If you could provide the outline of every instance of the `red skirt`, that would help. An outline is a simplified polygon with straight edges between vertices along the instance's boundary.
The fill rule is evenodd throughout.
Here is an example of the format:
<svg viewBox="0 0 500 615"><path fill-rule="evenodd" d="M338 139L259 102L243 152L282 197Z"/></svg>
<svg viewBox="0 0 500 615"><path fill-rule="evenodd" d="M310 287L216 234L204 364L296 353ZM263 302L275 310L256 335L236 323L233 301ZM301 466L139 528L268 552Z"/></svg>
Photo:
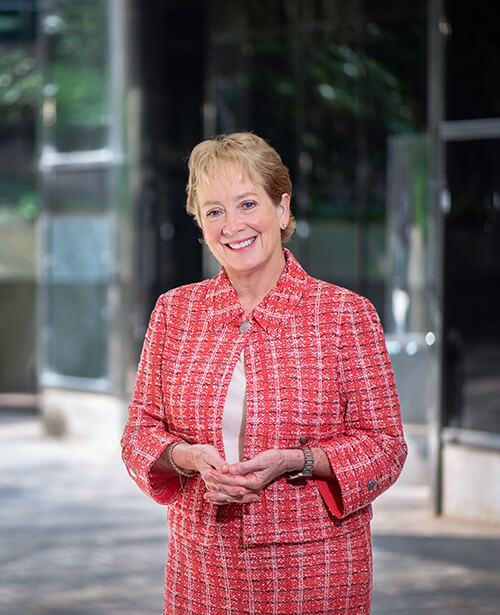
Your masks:
<svg viewBox="0 0 500 615"><path fill-rule="evenodd" d="M216 535L211 538L209 547L199 544L186 535L171 534L167 558L164 615L293 615L368 615L370 610L372 583L372 552L369 526L334 538L308 542L261 545L243 545L241 538L241 516L238 506L228 506L216 523Z"/></svg>

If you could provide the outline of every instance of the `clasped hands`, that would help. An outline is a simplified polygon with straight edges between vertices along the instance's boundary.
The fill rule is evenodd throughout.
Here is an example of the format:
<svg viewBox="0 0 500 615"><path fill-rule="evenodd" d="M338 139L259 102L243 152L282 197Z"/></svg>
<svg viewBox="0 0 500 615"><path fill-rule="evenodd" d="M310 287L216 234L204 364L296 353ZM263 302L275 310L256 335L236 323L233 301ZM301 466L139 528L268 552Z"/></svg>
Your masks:
<svg viewBox="0 0 500 615"><path fill-rule="evenodd" d="M193 456L198 471L207 488L204 498L215 505L222 505L234 503L245 504L257 501L262 490L270 483L288 470L285 451L277 449L269 449L246 461L230 464L223 459L215 447L208 445L194 445Z"/></svg>

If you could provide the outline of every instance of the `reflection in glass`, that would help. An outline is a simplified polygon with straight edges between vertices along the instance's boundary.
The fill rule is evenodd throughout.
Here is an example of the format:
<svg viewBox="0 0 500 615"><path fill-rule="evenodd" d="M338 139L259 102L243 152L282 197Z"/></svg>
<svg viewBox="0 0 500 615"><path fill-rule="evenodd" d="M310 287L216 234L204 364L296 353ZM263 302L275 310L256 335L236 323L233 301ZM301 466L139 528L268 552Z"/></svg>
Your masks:
<svg viewBox="0 0 500 615"><path fill-rule="evenodd" d="M386 329L398 335L404 335L408 333L423 333L429 330L431 324L427 310L427 270L426 249L428 221L427 194L427 140L425 135L398 135L389 137L388 142L387 207L388 207L389 277L391 287L388 293L388 312L386 318Z"/></svg>
<svg viewBox="0 0 500 615"><path fill-rule="evenodd" d="M429 273L433 266L428 259L429 226L433 223L430 216L427 195L427 137L423 134L389 135L387 142L387 211L388 279L385 326L388 350L391 355L404 414L406 422L417 424L427 424L429 408L436 404L438 363L434 345L436 337L432 330L433 323L430 312L432 278Z"/></svg>
<svg viewBox="0 0 500 615"><path fill-rule="evenodd" d="M445 263L445 404L447 425L500 433L500 289L500 209L498 205L500 190L500 140L495 140L453 142L447 145L447 174L451 200L451 208L446 220Z"/></svg>
<svg viewBox="0 0 500 615"><path fill-rule="evenodd" d="M33 40L36 29L32 1L21 3L2 3L0 9L2 21L0 29L0 307L1 311L0 328L0 392L33 392L36 386L35 369L36 330L35 326L36 276L35 256L36 252L36 223L39 213L39 202L34 161L36 107L40 96L41 78L33 51Z"/></svg>
<svg viewBox="0 0 500 615"><path fill-rule="evenodd" d="M45 174L44 181L45 200L46 208L53 213L73 211L78 212L105 212L109 205L114 172L113 168L94 169L78 168L59 170L53 169Z"/></svg>
<svg viewBox="0 0 500 615"><path fill-rule="evenodd" d="M497 74L500 61L500 47L498 43L498 24L500 20L500 3L487 0L477 0L472 4L465 0L448 0L444 3L447 22L446 43L446 120L455 120L500 117L500 80L491 76Z"/></svg>
<svg viewBox="0 0 500 615"><path fill-rule="evenodd" d="M393 350L399 350L393 361L406 422L426 424L426 414L436 390L434 348L425 343L424 335L433 328L428 321L425 291L427 276L425 255L427 235L426 158L426 84L426 37L427 1L352 2L348 0L304 2L298 0L245 3L214 0L211 39L210 102L218 120L205 127L208 134L252 129L269 140L282 156L291 173L294 189L292 205L299 225L290 247L310 274L369 296L381 315ZM398 160L400 153L406 155L406 162ZM394 275L396 284L386 283ZM401 339L393 338L396 328Z"/></svg>
<svg viewBox="0 0 500 615"><path fill-rule="evenodd" d="M78 281L85 282L105 281L109 279L112 265L111 252L111 227L109 218L100 216L78 215L53 218L48 231L48 244L50 256L50 280L54 282L65 282L74 283Z"/></svg>
<svg viewBox="0 0 500 615"><path fill-rule="evenodd" d="M370 296L383 317L386 270L386 189L387 139L389 135L419 132L425 125L425 84L424 79L426 2L419 1L407 6L392 1L373 8L372 3L330 2L303 3L299 2L248 3L235 15L234 3L218 0L214 4L211 75L214 86L212 103L217 111L217 126L210 127L210 133L252 129L266 137L281 154L291 173L295 191L293 205L300 229L307 225L308 233L297 232L291 247L312 274Z"/></svg>
<svg viewBox="0 0 500 615"><path fill-rule="evenodd" d="M47 318L46 361L44 379L46 385L52 374L82 378L106 378L108 371L108 331L109 327L108 300L108 284L111 278L112 267L110 218L98 215L74 214L54 217L47 221L44 276L46 283L46 310Z"/></svg>
<svg viewBox="0 0 500 615"><path fill-rule="evenodd" d="M47 385L47 375L54 374L73 377L99 379L106 378L108 371L108 340L107 284L68 284L52 284L48 285L47 360L44 380Z"/></svg>
<svg viewBox="0 0 500 615"><path fill-rule="evenodd" d="M51 10L43 16L42 25L45 34L47 59L44 91L43 116L46 133L46 146L60 152L65 152L100 149L108 146L110 117L110 87L108 40L108 0L87 0L84 4L67 0L57 0L51 4Z"/></svg>

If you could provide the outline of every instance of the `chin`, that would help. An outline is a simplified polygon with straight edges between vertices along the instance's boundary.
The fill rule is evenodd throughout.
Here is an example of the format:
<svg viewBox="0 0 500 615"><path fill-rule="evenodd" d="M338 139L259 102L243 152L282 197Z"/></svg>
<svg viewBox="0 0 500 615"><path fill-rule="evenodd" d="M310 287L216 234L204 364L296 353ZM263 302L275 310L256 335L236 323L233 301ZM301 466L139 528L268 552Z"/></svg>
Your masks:
<svg viewBox="0 0 500 615"><path fill-rule="evenodd" d="M264 268L266 264L266 260L262 259L249 258L247 259L242 259L236 262L228 263L228 267L234 271L242 272L251 272L260 269Z"/></svg>

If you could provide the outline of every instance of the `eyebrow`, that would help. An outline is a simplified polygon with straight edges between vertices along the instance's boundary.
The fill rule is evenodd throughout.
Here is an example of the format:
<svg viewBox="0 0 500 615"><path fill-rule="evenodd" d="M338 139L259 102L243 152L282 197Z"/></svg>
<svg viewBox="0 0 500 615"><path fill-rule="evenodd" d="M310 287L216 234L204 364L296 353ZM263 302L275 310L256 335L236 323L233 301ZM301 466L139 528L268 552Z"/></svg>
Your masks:
<svg viewBox="0 0 500 615"><path fill-rule="evenodd" d="M250 196L256 197L258 196L257 193L251 192L247 192L239 195L237 195L236 200L240 200Z"/></svg>
<svg viewBox="0 0 500 615"><path fill-rule="evenodd" d="M250 192L246 192L236 196L235 200L238 201L248 197L258 197L257 193ZM209 207L214 205L218 205L222 204L218 201L207 201L202 204L201 203L201 208L204 208Z"/></svg>

